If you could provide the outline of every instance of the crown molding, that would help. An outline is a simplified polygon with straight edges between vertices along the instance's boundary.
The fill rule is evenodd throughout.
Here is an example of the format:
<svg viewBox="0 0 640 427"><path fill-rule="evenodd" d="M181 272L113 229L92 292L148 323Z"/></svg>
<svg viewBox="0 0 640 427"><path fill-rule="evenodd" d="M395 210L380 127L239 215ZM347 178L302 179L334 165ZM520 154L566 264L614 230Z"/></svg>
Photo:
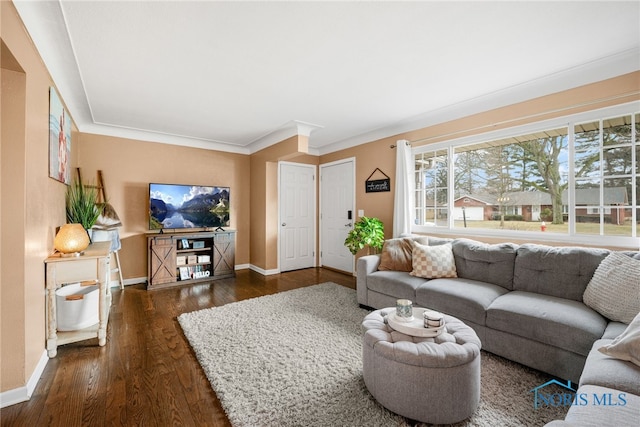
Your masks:
<svg viewBox="0 0 640 427"><path fill-rule="evenodd" d="M229 143L183 136L146 131L109 125L90 123L78 128L80 132L129 139L148 142L174 145L240 154L251 154L248 148L243 146L235 145Z"/></svg>
<svg viewBox="0 0 640 427"><path fill-rule="evenodd" d="M323 126L297 120L292 120L286 123L279 128L254 140L248 145L250 153L254 153L296 135L309 137L313 131L323 128Z"/></svg>

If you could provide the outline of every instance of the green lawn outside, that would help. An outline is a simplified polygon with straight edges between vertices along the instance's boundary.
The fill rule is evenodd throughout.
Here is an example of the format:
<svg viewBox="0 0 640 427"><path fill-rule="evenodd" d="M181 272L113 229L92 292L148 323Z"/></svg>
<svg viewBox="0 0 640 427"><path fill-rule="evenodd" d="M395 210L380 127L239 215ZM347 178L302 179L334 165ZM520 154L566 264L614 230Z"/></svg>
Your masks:
<svg viewBox="0 0 640 427"><path fill-rule="evenodd" d="M471 221L467 220L467 228L480 229L500 229L516 231L534 231L541 232L541 222L512 221L504 221L504 227L500 228L500 221ZM623 225L604 224L604 235L617 236L632 236L632 223L629 222ZM577 234L600 235L600 226L596 223L578 223L576 229ZM563 233L568 234L568 223L562 224L556 224L546 223L546 232L559 233ZM464 221L454 221L455 228L464 228Z"/></svg>

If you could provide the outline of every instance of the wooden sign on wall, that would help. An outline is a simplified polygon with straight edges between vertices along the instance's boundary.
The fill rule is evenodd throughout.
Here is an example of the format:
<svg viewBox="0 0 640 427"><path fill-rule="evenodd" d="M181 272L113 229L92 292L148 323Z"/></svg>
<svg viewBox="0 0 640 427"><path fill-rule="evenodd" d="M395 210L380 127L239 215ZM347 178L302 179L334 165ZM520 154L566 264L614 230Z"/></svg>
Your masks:
<svg viewBox="0 0 640 427"><path fill-rule="evenodd" d="M390 191L390 179L388 175L387 175L378 168L376 168L368 178L365 182L365 189L366 193L377 192L386 192ZM380 179L372 179L376 172L380 172L386 178Z"/></svg>

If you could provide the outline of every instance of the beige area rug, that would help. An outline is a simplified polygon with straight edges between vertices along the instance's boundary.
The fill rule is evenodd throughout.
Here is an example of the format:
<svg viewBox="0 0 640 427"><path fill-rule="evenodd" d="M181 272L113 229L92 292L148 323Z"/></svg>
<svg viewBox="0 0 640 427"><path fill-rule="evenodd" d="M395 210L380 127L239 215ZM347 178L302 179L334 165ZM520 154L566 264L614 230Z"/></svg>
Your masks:
<svg viewBox="0 0 640 427"><path fill-rule="evenodd" d="M232 424L239 427L274 426L411 426L411 421L390 412L377 403L367 390L362 377L361 321L369 311L359 308L354 290L332 283L326 283L184 314L178 318L186 336ZM568 409L562 406L534 408L532 389L551 380L550 376L482 351L482 384L480 405L473 417L455 426L541 426L554 419L563 418Z"/></svg>

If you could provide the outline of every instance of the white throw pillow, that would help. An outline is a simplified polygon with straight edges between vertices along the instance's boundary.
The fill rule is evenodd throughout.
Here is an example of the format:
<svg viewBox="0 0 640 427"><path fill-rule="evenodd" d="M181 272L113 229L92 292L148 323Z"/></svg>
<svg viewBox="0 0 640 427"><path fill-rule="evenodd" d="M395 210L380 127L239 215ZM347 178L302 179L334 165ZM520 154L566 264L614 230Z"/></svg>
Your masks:
<svg viewBox="0 0 640 427"><path fill-rule="evenodd" d="M640 311L640 261L618 252L612 252L602 261L596 270L583 295L584 303L609 319L629 324Z"/></svg>
<svg viewBox="0 0 640 427"><path fill-rule="evenodd" d="M601 352L607 355L622 360L629 361L640 367L640 312L629 325L623 333L616 338L609 344L603 346L598 349Z"/></svg>
<svg viewBox="0 0 640 427"><path fill-rule="evenodd" d="M412 261L412 266L413 270L409 274L413 276L432 279L435 278L447 278L457 277L455 261L452 250L452 245L449 243L436 246L428 246L413 242Z"/></svg>

